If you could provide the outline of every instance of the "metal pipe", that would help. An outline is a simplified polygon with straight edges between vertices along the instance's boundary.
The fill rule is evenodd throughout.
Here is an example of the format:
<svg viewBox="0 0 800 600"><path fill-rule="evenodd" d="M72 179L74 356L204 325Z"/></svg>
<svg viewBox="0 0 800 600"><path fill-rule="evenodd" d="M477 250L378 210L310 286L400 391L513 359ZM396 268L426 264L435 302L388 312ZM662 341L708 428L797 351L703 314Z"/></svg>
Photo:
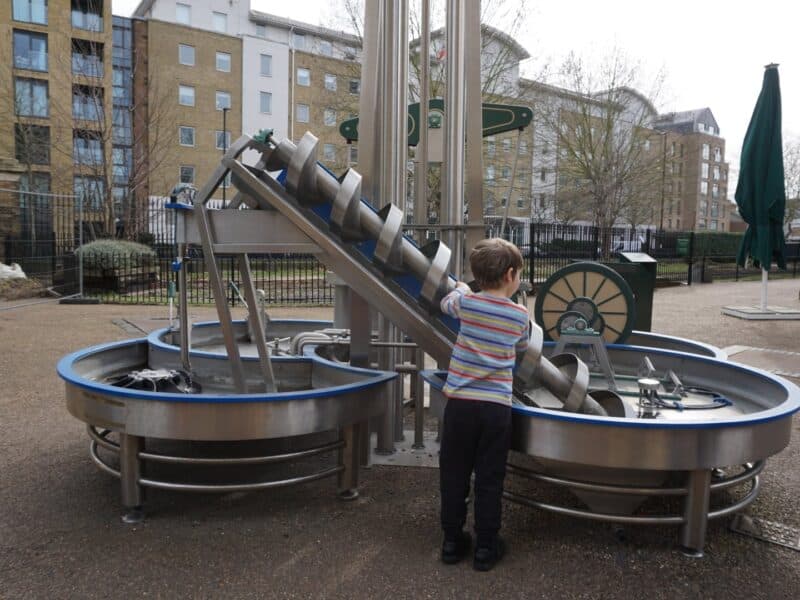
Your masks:
<svg viewBox="0 0 800 600"><path fill-rule="evenodd" d="M687 553L693 556L699 557L703 555L709 508L711 473L710 469L699 469L688 472L688 493L685 500L684 509L684 522L680 532L680 543Z"/></svg>
<svg viewBox="0 0 800 600"><path fill-rule="evenodd" d="M414 221L417 226L423 226L427 218L428 182L427 178L428 162L428 123L430 87L429 83L430 73L430 0L421 0L421 29L419 51L420 74L419 79L419 139L415 153L416 160ZM425 234L423 230L418 230L417 240L420 245L424 242Z"/></svg>
<svg viewBox="0 0 800 600"><path fill-rule="evenodd" d="M380 418L377 436L376 452L379 454L391 454L395 452L393 431L394 433L394 403L397 389L393 386L389 386L389 396L386 403L386 409ZM379 323L380 339L385 340L389 338L391 325L389 321L384 315L379 313L378 317ZM379 353L379 369L388 371L391 366L389 352L388 348L384 346Z"/></svg>
<svg viewBox="0 0 800 600"><path fill-rule="evenodd" d="M424 361L425 353L421 348L417 348L415 352L415 371L412 377L412 383L415 391L414 396L415 418L414 438L413 449L425 449L424 438L424 380L419 373L424 367Z"/></svg>
<svg viewBox="0 0 800 600"><path fill-rule="evenodd" d="M180 329L180 358L184 371L191 374L190 349L190 327L188 309L188 296L186 254L186 244L179 244L178 251L180 261L178 275L178 281L180 304L180 313L179 317Z"/></svg>
<svg viewBox="0 0 800 600"><path fill-rule="evenodd" d="M465 66L464 56L465 18L462 0L448 0L446 10L446 94L444 120L445 153L443 166L444 172L442 199L446 209L448 224L455 225L463 223L464 157L465 130L464 125L465 106L464 101ZM453 232L447 238L452 254L451 261L452 271L459 279L463 272L463 244L460 236Z"/></svg>

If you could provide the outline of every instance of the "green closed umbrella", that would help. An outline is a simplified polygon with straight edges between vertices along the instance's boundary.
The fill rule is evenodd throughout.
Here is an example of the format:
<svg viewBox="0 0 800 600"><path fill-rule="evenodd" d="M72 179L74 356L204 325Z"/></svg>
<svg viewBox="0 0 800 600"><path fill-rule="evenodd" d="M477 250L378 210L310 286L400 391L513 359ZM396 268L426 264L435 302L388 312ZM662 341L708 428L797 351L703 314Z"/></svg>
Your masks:
<svg viewBox="0 0 800 600"><path fill-rule="evenodd" d="M767 274L773 259L780 268L785 269L783 221L785 209L785 190L781 122L781 102L778 65L770 64L765 67L762 88L744 139L740 162L740 170L735 195L740 214L748 226L737 255L737 262L743 267L748 257L752 258L754 265L762 267L762 310L766 310L766 290Z"/></svg>

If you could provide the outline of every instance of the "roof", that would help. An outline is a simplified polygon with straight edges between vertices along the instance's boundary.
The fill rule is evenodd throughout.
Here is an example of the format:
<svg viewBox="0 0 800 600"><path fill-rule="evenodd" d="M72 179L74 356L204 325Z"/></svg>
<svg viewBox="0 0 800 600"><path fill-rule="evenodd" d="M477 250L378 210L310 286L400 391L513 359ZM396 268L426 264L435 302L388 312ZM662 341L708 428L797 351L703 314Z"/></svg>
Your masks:
<svg viewBox="0 0 800 600"><path fill-rule="evenodd" d="M333 40L342 40L359 49L362 45L361 39L357 36L347 32L339 30L335 30L302 22L279 16L254 10L249 10L249 16L250 20L260 24L268 24L298 31Z"/></svg>
<svg viewBox="0 0 800 600"><path fill-rule="evenodd" d="M509 35L501 30L486 24L481 24L482 35L491 39L497 38L502 43L511 48L514 54L520 61L529 58L531 56L525 48ZM445 33L445 28L438 28L430 33L430 38L433 39L444 37ZM420 44L420 38L416 38L410 41L410 47L414 48Z"/></svg>

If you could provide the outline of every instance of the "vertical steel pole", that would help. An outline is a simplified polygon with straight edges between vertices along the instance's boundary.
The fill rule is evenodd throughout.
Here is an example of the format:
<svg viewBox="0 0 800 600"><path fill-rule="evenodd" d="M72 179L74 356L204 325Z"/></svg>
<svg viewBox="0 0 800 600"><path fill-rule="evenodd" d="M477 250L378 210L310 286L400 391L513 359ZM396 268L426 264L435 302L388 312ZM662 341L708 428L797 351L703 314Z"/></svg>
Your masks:
<svg viewBox="0 0 800 600"><path fill-rule="evenodd" d="M120 434L120 475L122 503L125 510L123 521L127 523L136 523L141 521L143 517L141 509L143 502L143 494L139 481L141 477L141 466L139 454L143 448L143 438L134 435Z"/></svg>
<svg viewBox="0 0 800 600"><path fill-rule="evenodd" d="M372 321L369 303L362 297L353 291L350 292L350 329L351 333L350 352L350 365L366 368L370 367L370 347L372 332ZM370 464L370 437L369 424L366 420L356 424L355 434L360 464L366 465Z"/></svg>
<svg viewBox="0 0 800 600"><path fill-rule="evenodd" d="M421 0L421 31L419 49L420 55L419 101L420 105L418 126L419 132L419 141L415 151L416 159L414 219L416 226L423 226L427 218L428 196L428 124L430 85L430 0ZM418 243L422 246L425 237L424 230L419 228L416 235Z"/></svg>
<svg viewBox="0 0 800 600"><path fill-rule="evenodd" d="M186 263L186 244L178 244L178 253L180 261L178 275L178 279L180 303L180 312L179 316L180 324L180 351L181 363L186 373L191 373L190 354L190 328L188 310L187 264Z"/></svg>
<svg viewBox="0 0 800 600"><path fill-rule="evenodd" d="M446 14L446 94L444 119L445 123L444 180L442 198L446 205L447 225L451 228L446 238L452 252L452 271L459 279L463 276L463 246L461 232L464 209L463 197L464 187L464 147L465 139L464 116L465 111L464 98L465 65L464 56L464 3L460 0L448 0Z"/></svg>
<svg viewBox="0 0 800 600"><path fill-rule="evenodd" d="M424 381L420 373L424 368L425 353L419 346L415 351L415 363L416 369L412 378L412 384L415 390L414 396L415 414L415 424L413 449L425 449L424 438Z"/></svg>
<svg viewBox="0 0 800 600"><path fill-rule="evenodd" d="M680 533L680 543L687 555L699 557L703 556L703 552L707 527L710 494L711 472L708 468L689 472L688 477L688 493L685 500L684 511L684 521Z"/></svg>
<svg viewBox="0 0 800 600"><path fill-rule="evenodd" d="M468 222L469 226L463 238L465 242L464 256L468 257L469 253L478 242L486 236L482 226L484 222L483 192L482 141L482 96L481 73L481 31L480 16L481 4L480 0L472 0L464 3L464 24L462 29L464 54L466 130L466 150L464 174L465 178L465 187L464 194L469 215ZM510 207L516 166L515 160L507 203ZM472 279L469 261L465 260L464 279Z"/></svg>

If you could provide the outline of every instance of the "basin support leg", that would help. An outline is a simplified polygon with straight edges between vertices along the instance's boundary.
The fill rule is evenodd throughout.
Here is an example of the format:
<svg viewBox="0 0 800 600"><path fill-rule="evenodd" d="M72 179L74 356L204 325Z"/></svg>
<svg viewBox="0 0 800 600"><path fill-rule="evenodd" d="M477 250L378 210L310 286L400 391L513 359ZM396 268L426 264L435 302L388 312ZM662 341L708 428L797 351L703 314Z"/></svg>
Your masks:
<svg viewBox="0 0 800 600"><path fill-rule="evenodd" d="M695 557L702 557L707 527L710 493L711 471L707 469L689 471L687 483L688 493L685 500L684 513L685 520L680 532L680 544L685 555Z"/></svg>
<svg viewBox="0 0 800 600"><path fill-rule="evenodd" d="M338 495L341 500L351 500L358 497L358 472L360 459L359 444L359 434L360 424L347 425L342 430L342 434L344 445L339 451L339 463L343 468L338 477Z"/></svg>
<svg viewBox="0 0 800 600"><path fill-rule="evenodd" d="M424 367L424 351L418 347L415 352L415 359L416 369L412 376L412 388L414 391L415 423L415 427L413 449L425 449L424 438L424 380L420 374Z"/></svg>
<svg viewBox="0 0 800 600"><path fill-rule="evenodd" d="M394 438L395 403L397 400L396 395L396 384L388 387L388 396L384 412L380 418L375 452L380 455L389 455L395 453ZM394 328L388 319L382 313L379 317L379 337L381 341L391 341ZM381 347L379 351L379 369L388 370L392 368L393 352L388 348Z"/></svg>
<svg viewBox="0 0 800 600"><path fill-rule="evenodd" d="M127 434L120 434L120 474L122 502L125 512L122 518L123 522L131 524L137 523L143 520L142 506L143 502L143 492L139 482L141 475L141 463L138 455L143 449L144 438Z"/></svg>
<svg viewBox="0 0 800 600"><path fill-rule="evenodd" d="M372 331L372 311L368 302L361 296L350 289L349 296L350 315L349 320L351 333L350 352L350 364L357 367L370 368L370 350ZM364 466L369 466L371 459L370 436L369 422L365 421L356 425L357 437L359 450L360 464Z"/></svg>

